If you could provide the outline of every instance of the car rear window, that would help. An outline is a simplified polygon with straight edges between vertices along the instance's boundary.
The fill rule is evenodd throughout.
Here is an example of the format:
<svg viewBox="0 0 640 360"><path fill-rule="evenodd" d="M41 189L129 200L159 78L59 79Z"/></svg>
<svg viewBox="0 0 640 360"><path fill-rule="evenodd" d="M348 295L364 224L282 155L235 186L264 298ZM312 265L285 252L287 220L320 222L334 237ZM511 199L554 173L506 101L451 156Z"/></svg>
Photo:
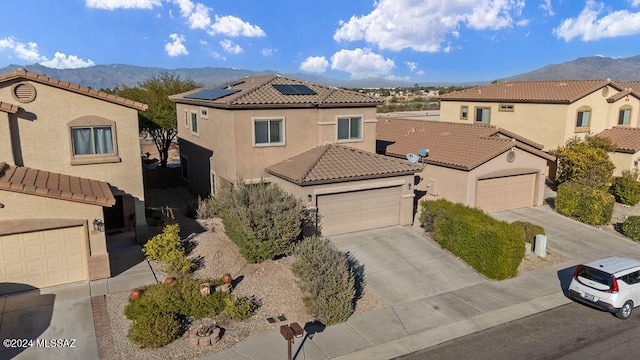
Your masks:
<svg viewBox="0 0 640 360"><path fill-rule="evenodd" d="M612 279L611 275L599 270L584 266L579 270L577 275L592 281L597 282L603 285L610 287L612 286Z"/></svg>

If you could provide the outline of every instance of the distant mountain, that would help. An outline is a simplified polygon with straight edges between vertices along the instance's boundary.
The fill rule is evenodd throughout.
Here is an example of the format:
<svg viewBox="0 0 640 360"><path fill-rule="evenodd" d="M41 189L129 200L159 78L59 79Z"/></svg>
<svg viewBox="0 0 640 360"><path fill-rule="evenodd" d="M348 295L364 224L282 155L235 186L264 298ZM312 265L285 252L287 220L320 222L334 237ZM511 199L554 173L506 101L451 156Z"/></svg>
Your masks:
<svg viewBox="0 0 640 360"><path fill-rule="evenodd" d="M0 73L13 71L19 68L23 68L29 71L76 84L96 89L110 89L124 85L131 87L135 86L152 76L165 71L173 75L178 75L183 79L188 78L207 86L230 80L251 76L272 75L278 72L268 70L262 71L245 70L226 68L189 68L167 69L120 64L100 65L75 69L57 69L45 67L38 64L26 66L10 65L4 68L0 69ZM282 74L292 77L329 86L355 88L402 87L411 87L416 84L403 81L396 81L379 78L372 78L357 80L340 80L322 76L300 73L294 74Z"/></svg>
<svg viewBox="0 0 640 360"><path fill-rule="evenodd" d="M640 80L640 55L632 57L616 59L597 56L579 58L573 61L556 64L548 65L540 69L500 80L501 81L509 80L513 81L532 80L576 79L610 79L616 81L631 81Z"/></svg>

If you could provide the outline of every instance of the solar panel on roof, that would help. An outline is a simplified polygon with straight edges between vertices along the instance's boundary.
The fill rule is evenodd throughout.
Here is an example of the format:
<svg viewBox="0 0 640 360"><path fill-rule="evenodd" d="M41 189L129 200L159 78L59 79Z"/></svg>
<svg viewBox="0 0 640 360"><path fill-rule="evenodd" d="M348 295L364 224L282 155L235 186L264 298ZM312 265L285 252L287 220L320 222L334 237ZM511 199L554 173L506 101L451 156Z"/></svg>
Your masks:
<svg viewBox="0 0 640 360"><path fill-rule="evenodd" d="M317 93L306 85L300 84L273 84L272 86L279 91L282 95L314 95Z"/></svg>
<svg viewBox="0 0 640 360"><path fill-rule="evenodd" d="M238 82L234 82L222 85L214 88L202 90L189 95L183 96L186 98L204 100L214 100L236 93L242 91L239 89L229 89L229 88L239 84L243 83L243 80Z"/></svg>

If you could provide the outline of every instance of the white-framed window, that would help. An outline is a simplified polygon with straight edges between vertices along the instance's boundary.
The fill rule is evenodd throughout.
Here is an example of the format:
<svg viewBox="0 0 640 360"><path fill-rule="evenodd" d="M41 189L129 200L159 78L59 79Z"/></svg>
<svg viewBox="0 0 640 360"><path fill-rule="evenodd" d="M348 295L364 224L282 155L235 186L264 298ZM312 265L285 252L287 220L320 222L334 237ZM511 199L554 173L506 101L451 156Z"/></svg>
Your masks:
<svg viewBox="0 0 640 360"><path fill-rule="evenodd" d="M490 121L490 108L488 107L476 107L476 109L475 122L480 123L489 123Z"/></svg>
<svg viewBox="0 0 640 360"><path fill-rule="evenodd" d="M584 109L580 109L577 111L576 128L578 130L580 130L589 129L590 125L591 109L585 108Z"/></svg>
<svg viewBox="0 0 640 360"><path fill-rule="evenodd" d="M211 195L215 195L216 191L215 173L212 170L210 173L210 181L211 186L210 193Z"/></svg>
<svg viewBox="0 0 640 360"><path fill-rule="evenodd" d="M69 133L69 138L71 161L72 165L113 162L119 162L116 129L115 122L100 117L92 116L86 116L71 121L67 124Z"/></svg>
<svg viewBox="0 0 640 360"><path fill-rule="evenodd" d="M512 104L500 104L499 107L499 111L508 112L513 112L514 110L514 105Z"/></svg>
<svg viewBox="0 0 640 360"><path fill-rule="evenodd" d="M363 121L361 116L354 116L350 117L338 117L337 122L337 141L347 141L362 140L363 135L362 132L362 125Z"/></svg>
<svg viewBox="0 0 640 360"><path fill-rule="evenodd" d="M198 134L198 116L197 112L191 112L191 132L194 134Z"/></svg>
<svg viewBox="0 0 640 360"><path fill-rule="evenodd" d="M284 119L280 118L273 119L254 119L253 125L254 129L254 145L281 145L285 143L285 134Z"/></svg>
<svg viewBox="0 0 640 360"><path fill-rule="evenodd" d="M206 108L200 108L200 118L204 119L208 119L208 109Z"/></svg>
<svg viewBox="0 0 640 360"><path fill-rule="evenodd" d="M468 106L464 105L463 104L460 108L460 119L463 120L467 120L468 118Z"/></svg>
<svg viewBox="0 0 640 360"><path fill-rule="evenodd" d="M190 118L189 112L188 110L184 110L184 115L185 127L189 128L190 126L189 118Z"/></svg>
<svg viewBox="0 0 640 360"><path fill-rule="evenodd" d="M619 112L618 126L619 125L628 125L630 124L631 112L631 108L621 108Z"/></svg>

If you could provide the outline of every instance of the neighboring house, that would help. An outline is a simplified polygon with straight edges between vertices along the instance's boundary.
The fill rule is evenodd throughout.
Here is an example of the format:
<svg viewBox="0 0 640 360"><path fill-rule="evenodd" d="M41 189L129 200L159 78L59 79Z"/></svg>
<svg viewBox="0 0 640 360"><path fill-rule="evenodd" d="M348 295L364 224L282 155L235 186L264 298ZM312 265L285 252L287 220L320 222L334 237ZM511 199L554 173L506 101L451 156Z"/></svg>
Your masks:
<svg viewBox="0 0 640 360"><path fill-rule="evenodd" d="M235 181L240 178L246 181L272 180L305 201L308 207L316 208L321 222L319 226L326 235L394 224L410 224L413 201L412 174L420 169L404 160L387 159L375 154L376 142L376 107L382 101L364 94L306 82L288 77L276 75L243 78L169 97L177 104L178 130L183 178L192 191L202 196L214 193L221 184Z"/></svg>
<svg viewBox="0 0 640 360"><path fill-rule="evenodd" d="M638 127L640 115L640 82L615 82L607 80L545 80L543 81L514 81L500 82L447 94L441 95L440 117L443 121L488 124L509 130L543 145L545 152L565 144L568 139L590 133L595 134L615 126Z"/></svg>
<svg viewBox="0 0 640 360"><path fill-rule="evenodd" d="M418 155L421 149L428 149L428 154L417 161L424 164L424 168L416 177L416 196L427 200L443 198L458 203L492 212L531 206L543 205L545 179L548 174L547 162L555 160L552 156L542 151L542 145L492 125L424 120L414 120L380 117L377 124L378 152L400 158L406 158L408 154Z"/></svg>
<svg viewBox="0 0 640 360"><path fill-rule="evenodd" d="M614 128L606 130L598 134L600 136L610 138L616 147L616 151L608 154L615 166L614 176L621 176L623 170L635 170L640 169L639 163L640 161L640 128L618 127L614 127Z"/></svg>
<svg viewBox="0 0 640 360"><path fill-rule="evenodd" d="M0 256L0 277L1 281L20 282L39 287L81 280L91 280L110 277L110 267L106 241L106 231L118 228L134 228L139 240L146 239L147 234L138 129L137 111L147 109L144 104L19 69L0 75L0 130Z"/></svg>

